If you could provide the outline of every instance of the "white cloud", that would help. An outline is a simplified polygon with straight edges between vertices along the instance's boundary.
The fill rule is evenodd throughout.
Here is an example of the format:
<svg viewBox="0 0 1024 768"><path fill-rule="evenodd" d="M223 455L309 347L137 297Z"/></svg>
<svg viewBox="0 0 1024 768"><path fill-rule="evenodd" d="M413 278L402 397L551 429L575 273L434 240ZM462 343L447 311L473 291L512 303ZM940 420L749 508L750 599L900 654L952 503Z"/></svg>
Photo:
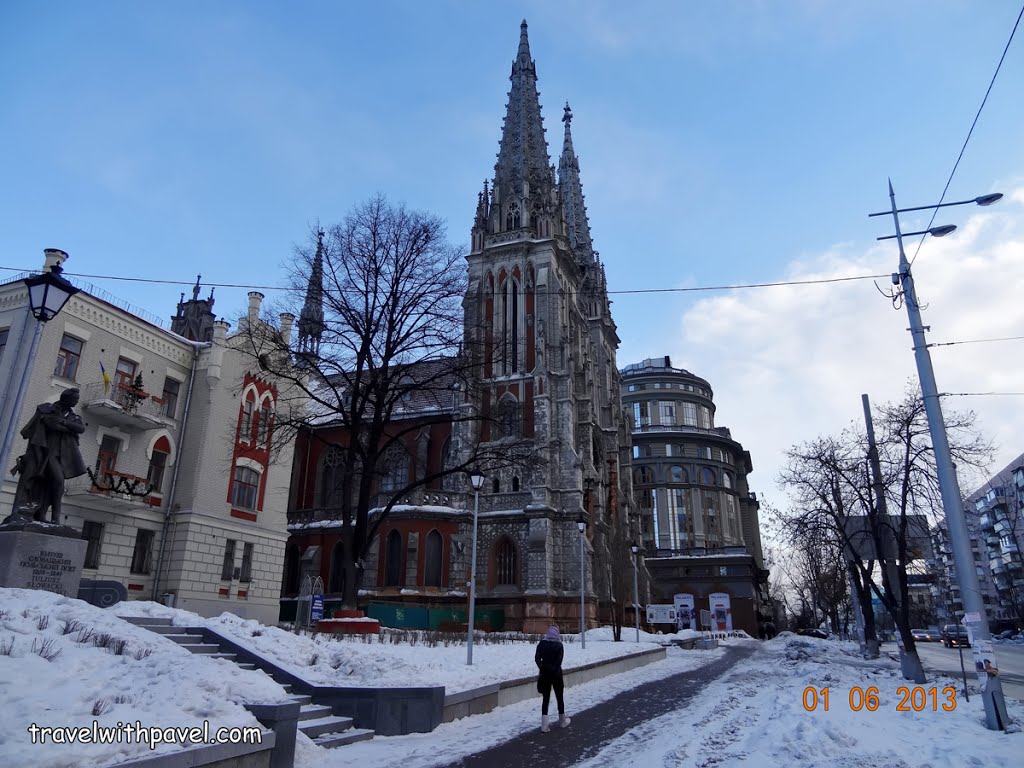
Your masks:
<svg viewBox="0 0 1024 768"><path fill-rule="evenodd" d="M752 454L755 469L750 487L777 502L783 501L775 482L786 448L862 419L860 393L868 393L874 403L899 399L909 378L917 381L906 309L896 310L870 281L737 291L699 301L680 318L680 341L668 350L674 363L708 379L714 388L718 425L725 426ZM969 217L942 217L964 222L953 236L926 241L913 268L930 343L1024 335L1024 304L1019 295L1024 282L1024 191L1023 187L1008 195L999 208L963 212ZM939 392L1024 392L1023 341L932 347L932 357ZM945 397L942 407L977 411L979 425L998 448L996 472L1024 450L1024 397ZM790 264L785 279L800 280L892 272L899 261L895 244L887 241L862 251L844 245ZM907 244L908 258L916 249L916 241ZM891 287L887 278L877 282L882 290Z"/></svg>

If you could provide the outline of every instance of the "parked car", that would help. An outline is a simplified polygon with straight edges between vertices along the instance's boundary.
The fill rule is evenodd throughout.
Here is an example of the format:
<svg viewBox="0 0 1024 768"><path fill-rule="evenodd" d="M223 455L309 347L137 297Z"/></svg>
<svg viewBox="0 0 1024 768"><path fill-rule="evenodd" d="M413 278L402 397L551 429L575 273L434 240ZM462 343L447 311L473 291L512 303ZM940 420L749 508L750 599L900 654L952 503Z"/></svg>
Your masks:
<svg viewBox="0 0 1024 768"><path fill-rule="evenodd" d="M820 639L826 639L829 637L829 633L821 629L815 628L805 628L803 629L798 629L796 634L803 636L814 637Z"/></svg>
<svg viewBox="0 0 1024 768"><path fill-rule="evenodd" d="M943 644L948 648L956 646L963 647L970 647L969 637L966 628L957 624L948 624L943 627L941 634Z"/></svg>

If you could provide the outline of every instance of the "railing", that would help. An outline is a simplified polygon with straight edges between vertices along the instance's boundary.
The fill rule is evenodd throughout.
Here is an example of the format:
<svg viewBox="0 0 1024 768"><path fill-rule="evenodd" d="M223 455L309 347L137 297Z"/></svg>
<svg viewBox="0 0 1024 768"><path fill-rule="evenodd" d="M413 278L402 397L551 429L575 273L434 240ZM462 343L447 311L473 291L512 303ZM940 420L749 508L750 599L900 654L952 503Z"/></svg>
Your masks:
<svg viewBox="0 0 1024 768"><path fill-rule="evenodd" d="M102 495L127 501L131 501L143 504L151 504L153 488L148 479L111 469L105 469L95 476L90 472L90 476L95 478L89 488L90 493Z"/></svg>
<svg viewBox="0 0 1024 768"><path fill-rule="evenodd" d="M82 400L86 405L100 401L105 401L117 406L120 410L127 414L138 415L146 417L159 417L164 416L165 401L143 390L122 384L113 384L93 383L82 387Z"/></svg>

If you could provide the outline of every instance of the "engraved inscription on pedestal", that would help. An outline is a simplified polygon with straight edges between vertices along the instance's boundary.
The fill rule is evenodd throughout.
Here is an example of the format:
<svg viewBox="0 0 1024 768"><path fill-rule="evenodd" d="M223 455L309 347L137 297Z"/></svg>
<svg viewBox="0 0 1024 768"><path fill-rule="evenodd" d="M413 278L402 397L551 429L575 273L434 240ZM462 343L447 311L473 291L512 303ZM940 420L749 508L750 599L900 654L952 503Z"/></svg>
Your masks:
<svg viewBox="0 0 1024 768"><path fill-rule="evenodd" d="M23 588L45 590L72 597L77 596L87 545L85 540L24 531L0 531L0 587Z"/></svg>

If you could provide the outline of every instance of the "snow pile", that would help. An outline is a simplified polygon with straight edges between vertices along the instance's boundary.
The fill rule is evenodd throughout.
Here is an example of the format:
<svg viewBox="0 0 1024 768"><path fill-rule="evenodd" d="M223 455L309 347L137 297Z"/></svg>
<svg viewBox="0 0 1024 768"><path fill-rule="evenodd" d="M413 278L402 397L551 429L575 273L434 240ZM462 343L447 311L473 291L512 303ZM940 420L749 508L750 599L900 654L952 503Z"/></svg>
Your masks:
<svg viewBox="0 0 1024 768"><path fill-rule="evenodd" d="M535 675L535 640L513 640L500 644L478 642L474 644L474 664L466 665L466 642L430 647L419 638L415 644L387 642L389 633L380 636L300 635L226 613L210 619L153 603L131 601L114 606L118 614L169 618L177 626L206 626L286 670L313 684L346 687L372 686L376 687L443 686L449 694L505 680ZM611 627L587 631L587 649L581 649L576 636L566 636L564 669L568 670L591 663L654 648L653 642L665 642L669 636L641 635L641 644L634 643L635 631L622 630L623 642L613 643Z"/></svg>
<svg viewBox="0 0 1024 768"><path fill-rule="evenodd" d="M288 699L282 688L261 672L248 672L225 660L201 658L148 630L126 624L111 612L74 599L43 591L0 588L0 689L3 693L3 716L0 720L0 764L7 766L102 766L176 749L164 744L151 753L145 743L131 743L100 745L32 744L28 729L33 723L39 726L116 726L118 722L137 722L146 727L193 727L210 720L210 728L260 725L241 705L247 702L272 703Z"/></svg>

